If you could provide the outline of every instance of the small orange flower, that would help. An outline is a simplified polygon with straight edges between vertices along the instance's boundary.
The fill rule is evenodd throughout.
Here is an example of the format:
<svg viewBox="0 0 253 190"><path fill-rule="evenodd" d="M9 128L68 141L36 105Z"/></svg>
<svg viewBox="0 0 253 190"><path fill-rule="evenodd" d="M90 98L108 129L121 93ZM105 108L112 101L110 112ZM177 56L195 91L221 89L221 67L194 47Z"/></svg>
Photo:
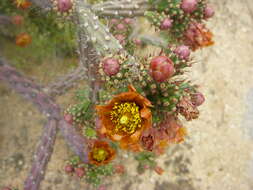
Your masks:
<svg viewBox="0 0 253 190"><path fill-rule="evenodd" d="M23 33L19 34L16 38L16 45L21 46L19 47L24 47L30 44L32 40L31 36L29 34L25 33Z"/></svg>
<svg viewBox="0 0 253 190"><path fill-rule="evenodd" d="M91 150L88 155L90 163L93 164L98 165L98 166L107 164L115 158L115 154L116 154L114 149L110 147L108 143L104 141L95 141L92 147L91 146Z"/></svg>
<svg viewBox="0 0 253 190"><path fill-rule="evenodd" d="M186 31L184 35L184 43L190 47L193 51L197 50L197 49L213 45L214 43L213 39L212 41L213 35L207 28L206 28L204 24L197 23L193 22L194 23L191 23L189 27Z"/></svg>
<svg viewBox="0 0 253 190"><path fill-rule="evenodd" d="M154 170L158 175L162 175L164 173L164 169L160 168L162 167L156 166L154 169Z"/></svg>
<svg viewBox="0 0 253 190"><path fill-rule="evenodd" d="M17 8L26 9L27 9L31 6L31 2L26 0L15 0L15 5L16 3Z"/></svg>
<svg viewBox="0 0 253 190"><path fill-rule="evenodd" d="M101 126L99 130L101 134L105 135L114 141L119 141L121 148L126 149L130 149L134 151L140 151L140 146L138 142L143 131L147 129L151 126L152 122L152 116L151 112L149 108L152 106L150 101L145 98L136 92L136 89L130 85L129 87L129 91L116 95L107 105L103 106L96 106L97 112L101 121Z"/></svg>

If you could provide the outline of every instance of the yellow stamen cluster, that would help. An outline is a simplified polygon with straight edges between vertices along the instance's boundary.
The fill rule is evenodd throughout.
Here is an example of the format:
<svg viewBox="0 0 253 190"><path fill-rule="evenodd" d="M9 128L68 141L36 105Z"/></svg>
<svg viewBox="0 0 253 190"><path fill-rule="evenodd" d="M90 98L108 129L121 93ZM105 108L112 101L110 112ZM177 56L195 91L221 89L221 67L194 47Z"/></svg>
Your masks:
<svg viewBox="0 0 253 190"><path fill-rule="evenodd" d="M106 160L106 159L108 156L108 152L102 148L94 148L93 152L92 150L93 154L93 157L96 161L101 162L105 160Z"/></svg>
<svg viewBox="0 0 253 190"><path fill-rule="evenodd" d="M126 102L122 103L115 103L114 108L113 106L113 111L110 112L110 118L113 123L116 124L115 130L116 134L118 132L124 132L130 134L134 133L138 128L141 128L141 118L139 108L134 102Z"/></svg>

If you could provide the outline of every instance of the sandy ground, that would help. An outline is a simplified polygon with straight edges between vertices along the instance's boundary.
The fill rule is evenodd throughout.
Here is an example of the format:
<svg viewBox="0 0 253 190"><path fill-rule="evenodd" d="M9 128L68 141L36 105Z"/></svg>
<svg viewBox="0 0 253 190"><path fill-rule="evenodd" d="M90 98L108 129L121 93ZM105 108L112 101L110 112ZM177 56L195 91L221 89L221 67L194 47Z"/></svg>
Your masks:
<svg viewBox="0 0 253 190"><path fill-rule="evenodd" d="M243 1L233 0L211 0L216 9L216 17L208 24L214 33L216 45L198 52L194 55L199 62L192 68L191 77L194 82L201 85L201 91L206 95L206 102L201 108L201 115L199 119L187 124L189 135L185 143L171 147L166 154L159 158L159 164L165 168L167 172L160 176L153 172L147 172L142 175L138 175L135 169L136 165L130 158L126 160L128 174L121 178L108 179L108 189L113 190L187 190L253 190L253 70L253 1L247 0ZM21 189L25 178L31 164L33 151L35 150L45 120L32 105L28 103L0 82L0 127L0 186L10 184ZM62 170L64 163L72 154L59 133L54 152L41 188L43 190L70 190L89 189L83 182L81 183L73 177L67 176ZM64 105L68 104L68 97L62 97L58 101ZM46 79L41 76L42 81Z"/></svg>

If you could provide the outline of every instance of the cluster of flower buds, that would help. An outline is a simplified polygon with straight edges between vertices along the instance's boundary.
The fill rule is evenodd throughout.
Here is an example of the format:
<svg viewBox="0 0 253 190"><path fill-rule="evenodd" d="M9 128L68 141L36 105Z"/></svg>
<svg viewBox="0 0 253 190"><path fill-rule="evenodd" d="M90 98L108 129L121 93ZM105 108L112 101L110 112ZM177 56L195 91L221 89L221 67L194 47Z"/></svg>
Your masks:
<svg viewBox="0 0 253 190"><path fill-rule="evenodd" d="M109 25L111 33L113 34L115 38L119 41L122 46L125 46L127 43L129 34L131 33L132 29L132 25L134 21L132 18L116 19L114 18L109 21Z"/></svg>
<svg viewBox="0 0 253 190"><path fill-rule="evenodd" d="M169 36L183 42L182 38L184 37L184 32L189 29L192 22L203 23L203 19L204 20L211 18L214 14L214 10L210 4L207 4L207 2L202 0L189 0L173 1L169 0L166 2L154 4L154 10L145 12L145 14L148 19L158 30L167 31Z"/></svg>
<svg viewBox="0 0 253 190"><path fill-rule="evenodd" d="M129 37L133 30L133 26L135 22L136 21L132 18L117 19L113 18L114 19L109 20L109 25L110 31L114 36L120 43L123 47L128 48L126 49L132 48L133 45L138 46L142 45L142 43L140 39L130 39Z"/></svg>
<svg viewBox="0 0 253 190"><path fill-rule="evenodd" d="M155 107L159 108L160 112L169 112L176 111L176 105L185 94L190 94L188 93L193 91L188 89L195 89L189 82L179 81L175 82L173 78L184 73L184 68L191 66L190 49L184 45L179 46L169 47L166 51L169 53L167 54L164 53L158 56L148 58L143 60L140 64L142 64L142 70L141 75L138 79L141 81L141 85L145 95L148 97L157 97L152 99L152 102Z"/></svg>
<svg viewBox="0 0 253 190"><path fill-rule="evenodd" d="M66 163L68 164L66 164L64 169L67 174L71 175L75 175L76 177L81 178L85 176L85 169L84 165L80 160L79 158L75 157L73 158L69 161Z"/></svg>
<svg viewBox="0 0 253 190"><path fill-rule="evenodd" d="M114 174L122 174L126 171L125 170L124 166L120 164L108 165L94 165L90 163L82 163L78 157L74 157L67 161L67 162L64 168L66 174L77 177L77 178L81 179L85 178L87 182L92 184L96 186L97 187L101 187L104 185L101 185L102 181L100 178L104 176L110 176ZM102 154L101 150L96 149L96 158L100 158Z"/></svg>

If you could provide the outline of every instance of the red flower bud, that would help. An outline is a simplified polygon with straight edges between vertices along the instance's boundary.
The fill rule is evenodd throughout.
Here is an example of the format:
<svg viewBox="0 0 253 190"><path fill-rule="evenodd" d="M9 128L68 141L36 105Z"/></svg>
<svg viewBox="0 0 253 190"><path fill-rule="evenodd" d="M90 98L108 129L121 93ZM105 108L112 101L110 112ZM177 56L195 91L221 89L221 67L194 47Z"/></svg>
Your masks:
<svg viewBox="0 0 253 190"><path fill-rule="evenodd" d="M191 98L193 105L198 106L202 105L205 101L205 98L203 94L199 92L196 93L191 95Z"/></svg>
<svg viewBox="0 0 253 190"><path fill-rule="evenodd" d="M115 75L119 72L120 68L119 61L116 59L112 58L108 58L104 60L103 61L103 69L106 75L110 76Z"/></svg>
<svg viewBox="0 0 253 190"><path fill-rule="evenodd" d="M69 164L65 166L65 171L66 173L70 173L74 172L74 169L72 165Z"/></svg>
<svg viewBox="0 0 253 190"><path fill-rule="evenodd" d="M197 6L197 2L198 4L197 0L183 0L181 5L181 9L182 8L184 12L189 13L191 13L196 10Z"/></svg>
<svg viewBox="0 0 253 190"><path fill-rule="evenodd" d="M168 57L164 56L157 56L152 59L150 65L150 74L153 78L155 81L159 82L163 82L169 78L174 74L174 68L173 63Z"/></svg>
<svg viewBox="0 0 253 190"><path fill-rule="evenodd" d="M72 7L73 5L71 1L72 0L57 0L57 6L59 11L61 12L65 12L69 11Z"/></svg>
<svg viewBox="0 0 253 190"><path fill-rule="evenodd" d="M207 19L213 17L215 13L213 7L212 7L209 5L207 5L204 10L204 18Z"/></svg>
<svg viewBox="0 0 253 190"><path fill-rule="evenodd" d="M76 168L75 171L76 176L80 178L81 178L85 175L85 171L84 168Z"/></svg>

